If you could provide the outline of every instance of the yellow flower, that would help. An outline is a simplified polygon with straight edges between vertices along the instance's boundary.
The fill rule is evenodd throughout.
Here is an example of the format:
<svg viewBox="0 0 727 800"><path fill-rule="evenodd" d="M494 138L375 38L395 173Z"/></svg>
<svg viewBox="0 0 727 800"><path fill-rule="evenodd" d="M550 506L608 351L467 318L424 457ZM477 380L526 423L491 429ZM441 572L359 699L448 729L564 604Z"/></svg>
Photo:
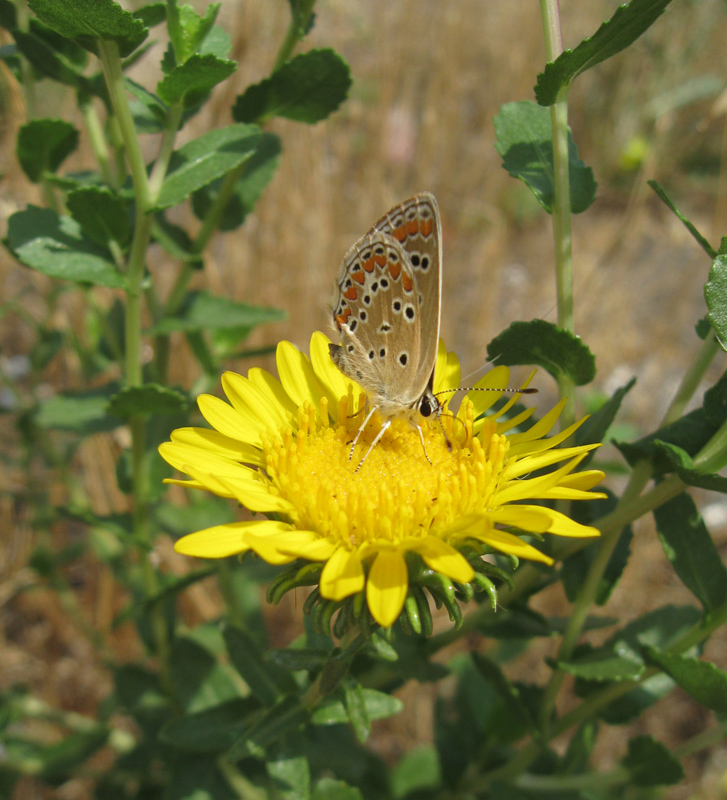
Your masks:
<svg viewBox="0 0 727 800"><path fill-rule="evenodd" d="M280 381L261 369L250 369L247 378L228 371L221 380L228 402L206 394L198 398L200 411L213 429L181 428L159 450L166 461L192 479L171 481L234 499L251 511L274 517L215 526L183 537L175 544L178 553L207 558L223 558L251 550L270 564L287 564L298 559L324 564L319 580L320 596L337 602L364 590L371 615L381 626L390 627L402 611L409 587L406 553L417 553L429 568L462 585L474 580L475 569L459 550L477 542L492 550L550 564L553 560L507 529L575 537L598 536L598 530L580 524L550 508L527 501L591 499L604 496L590 491L604 476L599 470L573 471L594 445L558 448L581 423L547 439L563 407L559 404L526 431L514 432L534 413L532 408L510 419L502 418L518 396L490 415L484 415L502 395L499 391L469 392L456 416L446 413L440 419L453 446L450 453L438 422L421 420L427 455L416 430L404 419L396 419L358 472L354 471L381 426L377 415L369 422L350 459L350 445L361 423L366 398L361 388L340 373L329 357L327 337L317 332L311 339L310 360L289 342L281 342L276 352ZM457 388L460 379L458 359L440 344L435 373L434 392ZM510 377L507 367L495 367L477 386L504 389Z"/></svg>

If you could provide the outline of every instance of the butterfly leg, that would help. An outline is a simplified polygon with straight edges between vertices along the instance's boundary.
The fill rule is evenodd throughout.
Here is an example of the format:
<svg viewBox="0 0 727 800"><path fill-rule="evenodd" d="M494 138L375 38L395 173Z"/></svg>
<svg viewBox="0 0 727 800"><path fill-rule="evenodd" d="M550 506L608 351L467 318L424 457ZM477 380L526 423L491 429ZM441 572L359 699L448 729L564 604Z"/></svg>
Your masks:
<svg viewBox="0 0 727 800"><path fill-rule="evenodd" d="M349 457L349 461L352 459L353 453L356 445L367 424L375 412L377 407L373 406L366 416L363 422L357 432L350 449Z"/></svg>
<svg viewBox="0 0 727 800"><path fill-rule="evenodd" d="M390 417L383 424L381 428L363 457L354 471L355 473L358 472L361 467L368 456L390 426L392 421Z"/></svg>
<svg viewBox="0 0 727 800"><path fill-rule="evenodd" d="M420 439L425 456L431 466L432 462L428 455L426 448L422 429L419 425L415 425L420 437ZM446 439L446 433L445 436Z"/></svg>

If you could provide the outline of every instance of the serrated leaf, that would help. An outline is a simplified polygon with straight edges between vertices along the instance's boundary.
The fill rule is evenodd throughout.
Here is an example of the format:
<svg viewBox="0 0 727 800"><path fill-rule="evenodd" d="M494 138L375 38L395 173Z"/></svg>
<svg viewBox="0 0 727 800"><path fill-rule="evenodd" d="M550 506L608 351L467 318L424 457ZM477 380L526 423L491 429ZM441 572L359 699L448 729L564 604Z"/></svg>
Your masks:
<svg viewBox="0 0 727 800"><path fill-rule="evenodd" d="M202 55L194 54L184 63L176 67L157 84L157 95L169 106L181 104L186 111L198 107L203 102L214 86L225 80L238 68L235 61L220 58L211 54Z"/></svg>
<svg viewBox="0 0 727 800"><path fill-rule="evenodd" d="M644 673L645 667L642 661L623 656L608 648L597 648L567 662L557 661L557 667L563 671L576 677L590 681L607 682L618 682L626 680L636 680Z"/></svg>
<svg viewBox="0 0 727 800"><path fill-rule="evenodd" d="M174 153L170 162L169 170L153 209L160 210L179 204L194 192L234 169L251 156L258 145L261 133L258 127L248 125L236 124L208 132L188 143Z"/></svg>
<svg viewBox="0 0 727 800"><path fill-rule="evenodd" d="M116 242L123 251L131 240L131 227L125 202L106 187L84 187L71 191L67 196L66 205L72 216L80 225L84 234L99 245L106 247L112 242Z"/></svg>
<svg viewBox="0 0 727 800"><path fill-rule="evenodd" d="M32 120L21 127L18 134L16 149L16 154L22 168L30 180L35 183L41 181L45 172L55 172L61 164L78 146L79 134L73 125L63 120L46 118Z"/></svg>
<svg viewBox="0 0 727 800"><path fill-rule="evenodd" d="M680 763L662 743L649 736L639 736L629 741L628 752L621 763L630 770L632 783L638 786L648 787L675 784L684 779L684 772Z"/></svg>
<svg viewBox="0 0 727 800"><path fill-rule="evenodd" d="M218 226L221 231L232 230L240 226L255 206L259 198L276 171L280 160L281 144L278 136L264 131L254 153L246 163L244 171L229 200ZM216 181L193 195L192 209L198 218L203 219L217 197L220 181Z"/></svg>
<svg viewBox="0 0 727 800"><path fill-rule="evenodd" d="M166 723L159 732L159 737L162 741L179 749L202 753L223 751L230 747L250 723L250 715L259 710L259 705L253 698L237 698L200 712L175 718Z"/></svg>
<svg viewBox="0 0 727 800"><path fill-rule="evenodd" d="M713 260L708 280L705 284L704 290L706 303L709 310L708 319L723 350L727 350L727 255L719 255Z"/></svg>
<svg viewBox="0 0 727 800"><path fill-rule="evenodd" d="M549 106L556 102L559 91L570 84L576 76L625 49L645 32L664 11L671 0L633 0L631 2L620 6L609 21L604 22L592 36L585 38L574 50L566 50L553 62L548 63L543 73L539 74L535 88L535 95L538 103L543 106Z"/></svg>
<svg viewBox="0 0 727 800"><path fill-rule="evenodd" d="M100 390L74 394L60 394L43 401L39 406L35 418L36 423L40 428L70 431L85 435L113 430L122 424L122 420L110 416L108 412L109 397L113 390L113 386Z"/></svg>
<svg viewBox="0 0 727 800"><path fill-rule="evenodd" d="M577 386L589 383L595 376L595 358L579 337L543 320L534 320L529 322L515 322L488 344L487 351L489 360L506 366L539 364L556 378L563 374L569 375Z"/></svg>
<svg viewBox="0 0 727 800"><path fill-rule="evenodd" d="M708 613L727 602L727 570L696 506L690 495L683 493L654 510L658 534L666 555L682 582L697 598Z"/></svg>
<svg viewBox="0 0 727 800"><path fill-rule="evenodd" d="M183 393L168 387L157 384L148 383L141 386L129 387L123 389L112 397L108 408L108 412L125 420L138 415L163 415L184 414L189 410L190 404L189 398Z"/></svg>
<svg viewBox="0 0 727 800"><path fill-rule="evenodd" d="M287 316L283 311L277 309L253 306L223 297L218 297L202 291L189 294L187 301L177 317L164 319L159 322L149 331L150 335L168 334L177 331L191 332L242 327L250 329L259 325L286 320Z"/></svg>
<svg viewBox="0 0 727 800"><path fill-rule="evenodd" d="M198 50L212 28L220 8L220 3L210 4L206 9L204 16L199 15L191 5L185 4L180 6L175 3L170 6L168 18L168 30L173 47L176 64L183 64Z"/></svg>
<svg viewBox="0 0 727 800"><path fill-rule="evenodd" d="M236 121L261 124L274 117L282 117L296 121L312 124L324 119L336 110L346 97L351 83L349 67L335 51L327 49L309 51L293 58L265 80L249 87L237 99L233 108L233 117Z"/></svg>
<svg viewBox="0 0 727 800"><path fill-rule="evenodd" d="M160 2L156 3L150 3L132 12L133 16L141 21L148 28L154 27L166 21L166 7L165 3Z"/></svg>
<svg viewBox="0 0 727 800"><path fill-rule="evenodd" d="M551 214L555 195L552 131L550 112L529 100L503 104L495 118L496 148L503 160L502 166L511 176L524 182L544 209ZM580 213L589 208L595 198L597 186L591 168L586 166L578 157L577 149L569 131L568 144L570 203L572 214Z"/></svg>
<svg viewBox="0 0 727 800"><path fill-rule="evenodd" d="M661 185L655 180L648 180L647 184L684 225L703 250L709 255L710 259L714 259L718 254L711 246L704 236L700 233L694 224L680 212Z"/></svg>
<svg viewBox="0 0 727 800"><path fill-rule="evenodd" d="M388 694L364 687L362 692L366 710L370 720L374 721L387 718L400 713L403 708L403 703L398 699ZM312 720L315 725L345 724L349 722L349 715L342 701L333 697L328 697L313 711Z"/></svg>
<svg viewBox="0 0 727 800"><path fill-rule="evenodd" d="M113 0L29 0L29 5L40 20L65 37L76 42L82 47L94 53L98 52L98 39L115 42L118 46L121 57L126 57L138 47L146 38L149 32L141 20L137 19Z"/></svg>
<svg viewBox="0 0 727 800"><path fill-rule="evenodd" d="M9 249L22 264L54 278L114 288L125 288L127 279L117 270L108 253L84 236L78 223L70 217L61 216L49 209L42 209L31 205L25 210L12 215L8 221L8 230L5 242Z"/></svg>
<svg viewBox="0 0 727 800"><path fill-rule="evenodd" d="M727 714L727 674L711 662L681 655L658 651L654 648L646 648L645 652L649 662L659 666L683 689L695 700L702 705L719 714Z"/></svg>
<svg viewBox="0 0 727 800"><path fill-rule="evenodd" d="M223 28L218 26L213 26L207 34L199 47L198 52L202 55L211 54L216 56L221 59L228 59L232 46L230 34Z"/></svg>

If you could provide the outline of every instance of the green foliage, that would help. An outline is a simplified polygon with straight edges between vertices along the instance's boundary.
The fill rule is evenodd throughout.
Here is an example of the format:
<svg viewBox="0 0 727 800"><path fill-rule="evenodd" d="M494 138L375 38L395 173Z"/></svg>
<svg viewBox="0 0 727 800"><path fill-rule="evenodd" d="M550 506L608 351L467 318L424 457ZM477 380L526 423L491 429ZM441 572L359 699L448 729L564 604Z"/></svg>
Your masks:
<svg viewBox="0 0 727 800"><path fill-rule="evenodd" d="M464 585L436 573L414 552L408 556L409 591L399 623L384 631L375 624L360 593L337 602L320 596L323 562L268 563L253 555L209 561L179 571L164 540L239 520L232 480L221 498L192 493L184 505L165 482L174 472L158 453L159 444L200 424L193 396L214 390L229 358L273 353L277 336L267 326L287 319L285 312L203 287L211 237L245 226L282 164L292 122L312 125L328 119L345 102L353 81L347 63L331 49L298 50L315 23L314 0L289 0L290 24L265 76L242 90L228 109L205 104L237 70L229 33L217 24L221 4L152 3L129 10L113 0L29 0L27 5L0 0L0 23L9 33L0 54L29 100L54 94L53 108L73 109L67 119L38 117L19 126L15 151L18 163L47 207L28 205L9 216L4 245L19 263L43 276L45 308L24 308L22 297L0 305L2 320L19 314L35 338L22 355L31 371L15 380L4 354L0 362L3 413L14 414L19 444L9 466L27 476L27 523L35 544L16 591L46 590L89 641L114 684L95 712L73 713L15 687L0 696L0 797L10 797L21 779L42 795L82 776L100 800L420 800L437 797L560 798L567 800L629 796L680 781L684 772L677 756L652 737L626 734L609 773L597 763L600 729L631 722L678 688L716 715L727 714L727 675L703 656L705 643L727 621L727 568L688 487L725 493L727 374L705 393L701 407L688 406L720 342L727 350L727 239L716 251L660 185L649 184L711 260L699 352L663 422L618 447L630 470L626 490L569 510L565 499L544 484L538 502L602 531L601 538L540 542L556 566L527 565L469 542L462 548L477 574ZM537 102L505 103L495 118L496 146L507 172L527 186L554 222L559 282L569 258L570 215L590 209L598 188L567 127L567 88L578 75L630 46L665 12L670 0L631 0L591 36L545 65L535 88ZM595 357L562 312L559 326L542 320L514 323L490 342L487 357L499 364L541 366L570 394L596 379ZM625 623L611 615L608 602L626 570L646 569L631 557L643 527L630 524L652 511L667 564L695 598L693 605L657 607ZM436 696L431 745L415 746L394 763L377 756L379 724L405 710L396 690L414 682L442 685ZM115 461L117 489L127 495L126 506L99 511L74 465L88 437L101 435ZM623 410L633 379L606 397L575 435L577 446L624 436ZM78 586L98 564L113 583L113 629L125 627L118 642L78 605ZM533 639L557 640L547 684L513 680L510 664ZM262 597L275 604L294 588L292 612L307 625L297 639L272 626ZM574 608L572 617L550 617L534 609L530 599L558 580ZM190 628L190 595L222 596L225 614ZM248 455L230 449L237 440L209 430L221 475ZM172 386L173 360L181 350L196 367L195 386ZM34 485L39 463L64 482L62 493ZM579 470L611 469L601 449L580 461ZM66 296L83 309L78 326L63 326ZM258 264L250 285L286 280ZM528 421L513 433L511 455L532 431ZM561 681L568 675L576 696L561 704ZM566 751L551 748L551 739L570 735ZM75 389L53 390L58 373ZM234 80L265 67L246 64ZM573 472L573 487L595 477ZM254 350L239 348L255 332ZM592 630L600 645L581 641ZM190 464L202 476L209 463ZM725 736L717 724L710 740Z"/></svg>
<svg viewBox="0 0 727 800"><path fill-rule="evenodd" d="M552 213L555 192L552 131L549 111L529 101L520 101L503 105L495 119L496 149L503 159L503 167L513 177L517 178L526 184L540 204L548 213ZM576 147L569 133L568 150L570 193L570 205L572 213L580 213L588 209L594 200L597 186L591 168L585 166L578 156Z"/></svg>

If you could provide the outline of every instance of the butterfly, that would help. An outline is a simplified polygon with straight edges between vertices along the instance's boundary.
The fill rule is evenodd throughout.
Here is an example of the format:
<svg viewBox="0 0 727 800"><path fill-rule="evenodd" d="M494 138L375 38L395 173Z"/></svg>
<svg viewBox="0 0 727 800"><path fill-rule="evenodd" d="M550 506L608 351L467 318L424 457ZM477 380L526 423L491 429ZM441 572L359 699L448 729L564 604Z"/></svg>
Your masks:
<svg viewBox="0 0 727 800"><path fill-rule="evenodd" d="M420 193L394 207L351 247L344 257L337 276L332 316L334 326L340 334L341 344L329 344L330 357L342 373L359 384L367 392L370 408L352 444L350 458L362 433L375 411L384 419L383 425L356 469L360 468L396 416L402 415L417 429L428 461L423 433L417 417L440 416L442 406L432 391L440 331L442 246L441 225L437 202L431 193Z"/></svg>

